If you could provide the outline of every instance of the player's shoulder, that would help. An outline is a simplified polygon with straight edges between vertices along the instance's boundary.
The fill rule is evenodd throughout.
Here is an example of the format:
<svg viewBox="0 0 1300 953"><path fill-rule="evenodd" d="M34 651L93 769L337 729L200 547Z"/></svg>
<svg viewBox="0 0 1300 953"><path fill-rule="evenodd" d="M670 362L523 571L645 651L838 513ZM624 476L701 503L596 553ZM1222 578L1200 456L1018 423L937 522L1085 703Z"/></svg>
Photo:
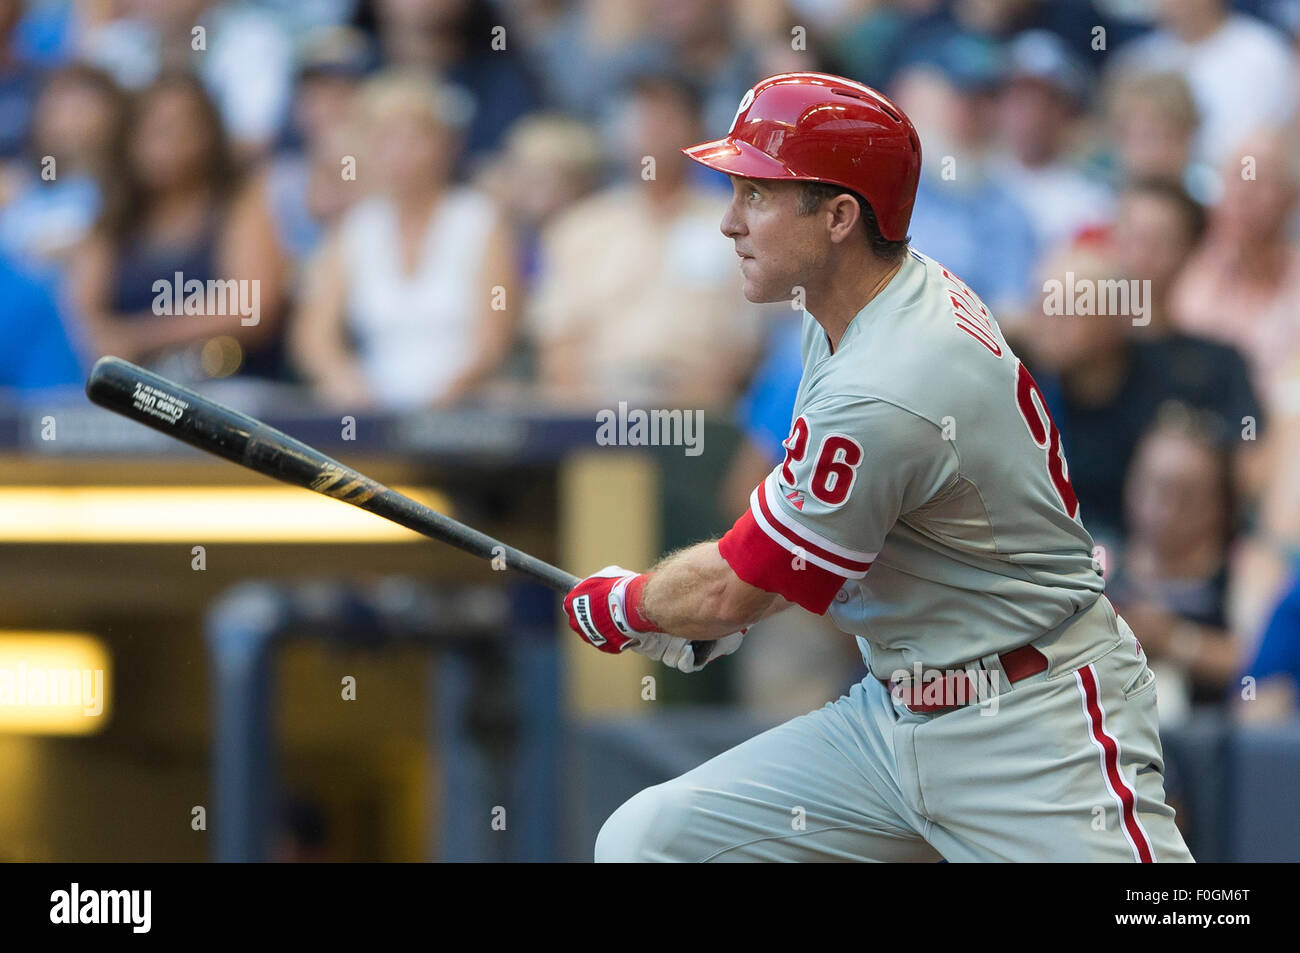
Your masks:
<svg viewBox="0 0 1300 953"><path fill-rule="evenodd" d="M867 436L877 448L893 443L920 444L941 436L942 427L921 408L909 406L905 400L894 400L864 388L843 390L825 389L812 390L799 407L799 415L817 421L822 428Z"/></svg>
<svg viewBox="0 0 1300 953"><path fill-rule="evenodd" d="M996 355L999 349L995 344L1000 337L992 313L980 297L958 276L937 260L909 247L897 274L864 312L865 321L854 321L861 326L849 346L857 348L863 355L887 364L897 358L897 352L903 351L923 356L937 347L966 345L974 337ZM890 359L880 349L887 345L894 353ZM967 336L956 335L953 331L965 331Z"/></svg>
<svg viewBox="0 0 1300 953"><path fill-rule="evenodd" d="M975 291L961 278L940 262L909 246L907 253L908 280L901 285L899 298L889 310L895 320L881 322L881 326L904 334L929 333L942 333L954 342L964 341L946 333L954 322L965 314L970 314L969 321L979 325L995 324L991 311ZM932 323L924 323L923 318L932 318Z"/></svg>
<svg viewBox="0 0 1300 953"><path fill-rule="evenodd" d="M845 337L843 361L821 361L824 372L810 366L811 394L815 389L884 400L931 420L939 421L955 403L975 400L979 391L1005 384L1006 366L1014 359L992 313L984 302L958 277L940 263L910 248L897 276L856 320ZM815 352L818 342L809 342Z"/></svg>
<svg viewBox="0 0 1300 953"><path fill-rule="evenodd" d="M1015 359L986 305L952 272L920 252L910 251L896 277L854 321L835 355L829 354L829 346L819 325L805 325L805 374L800 405L821 416L842 403L849 416L858 415L857 428L886 429L911 446L929 441L958 415L977 415L1004 402L1015 386Z"/></svg>

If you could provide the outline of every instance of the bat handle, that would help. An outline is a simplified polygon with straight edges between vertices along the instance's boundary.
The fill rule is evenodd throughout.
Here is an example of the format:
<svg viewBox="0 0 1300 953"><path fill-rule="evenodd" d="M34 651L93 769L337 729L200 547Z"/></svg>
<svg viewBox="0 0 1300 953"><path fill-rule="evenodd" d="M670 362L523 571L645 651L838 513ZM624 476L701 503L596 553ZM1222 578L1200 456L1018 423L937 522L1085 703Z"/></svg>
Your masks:
<svg viewBox="0 0 1300 953"><path fill-rule="evenodd" d="M530 558L514 567L557 593L566 594L582 580L578 577L546 562Z"/></svg>

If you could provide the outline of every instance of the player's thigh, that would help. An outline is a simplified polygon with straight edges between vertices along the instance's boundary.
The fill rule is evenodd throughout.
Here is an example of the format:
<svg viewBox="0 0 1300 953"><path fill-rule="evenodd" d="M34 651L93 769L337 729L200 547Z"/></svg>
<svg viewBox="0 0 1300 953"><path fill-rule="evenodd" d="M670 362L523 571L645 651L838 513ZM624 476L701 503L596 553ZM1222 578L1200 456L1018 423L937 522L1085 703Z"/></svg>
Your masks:
<svg viewBox="0 0 1300 953"><path fill-rule="evenodd" d="M1165 799L1162 754L1157 725L1154 686L1146 680L1147 664L1128 633L1113 651L1072 673L1024 682L1001 698L997 711L983 716L976 707L942 715L916 734L925 804L934 823L928 838L949 860L1074 861L1186 861L1191 859ZM955 772L949 759L963 755L964 768Z"/></svg>
<svg viewBox="0 0 1300 953"><path fill-rule="evenodd" d="M643 790L619 808L604 824L596 843L596 861L915 861L939 859L917 832L915 815L908 812L893 780L887 738L870 727L860 685L847 697L763 733L671 781Z"/></svg>

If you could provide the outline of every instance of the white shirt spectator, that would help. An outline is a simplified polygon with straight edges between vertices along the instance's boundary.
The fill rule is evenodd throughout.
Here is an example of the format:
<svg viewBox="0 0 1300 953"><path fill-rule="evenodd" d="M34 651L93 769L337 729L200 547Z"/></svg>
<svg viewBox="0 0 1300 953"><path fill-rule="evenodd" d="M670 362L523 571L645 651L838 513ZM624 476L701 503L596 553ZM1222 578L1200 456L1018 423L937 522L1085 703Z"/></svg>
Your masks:
<svg viewBox="0 0 1300 953"><path fill-rule="evenodd" d="M1098 182L1089 178L1067 161L1059 159L1037 167L1028 166L1009 154L990 159L990 173L994 180L1013 196L1030 219L1039 249L1051 249L1071 240L1083 229L1109 222L1115 200L1109 190Z"/></svg>
<svg viewBox="0 0 1300 953"><path fill-rule="evenodd" d="M1122 50L1117 68L1154 72L1179 72L1187 82L1203 118L1195 145L1199 156L1216 165L1231 155L1234 148L1260 126L1285 124L1295 111L1297 85L1300 80L1296 58L1281 32L1246 14L1229 13L1218 30L1196 42L1189 42L1164 29L1137 40Z"/></svg>
<svg viewBox="0 0 1300 953"><path fill-rule="evenodd" d="M347 321L358 342L358 356L367 385L383 407L412 410L435 401L473 362L477 353L475 331L485 292L479 280L488 239L497 222L497 213L488 199L471 190L459 188L445 193L428 221L415 270L407 272L402 268L403 252L396 210L390 201L380 198L366 199L351 208L341 222L341 238L347 270Z"/></svg>

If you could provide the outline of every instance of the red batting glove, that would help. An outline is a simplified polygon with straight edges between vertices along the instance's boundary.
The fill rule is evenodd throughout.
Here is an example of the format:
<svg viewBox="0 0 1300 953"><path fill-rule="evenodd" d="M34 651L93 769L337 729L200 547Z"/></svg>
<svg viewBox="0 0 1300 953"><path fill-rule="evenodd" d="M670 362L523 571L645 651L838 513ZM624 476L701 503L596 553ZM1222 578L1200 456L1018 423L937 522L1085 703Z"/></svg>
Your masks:
<svg viewBox="0 0 1300 953"><path fill-rule="evenodd" d="M640 636L658 631L655 626L643 612L642 594L649 575L634 573L617 566L609 566L583 580L566 595L563 604L571 628L600 651L616 654L640 644Z"/></svg>

